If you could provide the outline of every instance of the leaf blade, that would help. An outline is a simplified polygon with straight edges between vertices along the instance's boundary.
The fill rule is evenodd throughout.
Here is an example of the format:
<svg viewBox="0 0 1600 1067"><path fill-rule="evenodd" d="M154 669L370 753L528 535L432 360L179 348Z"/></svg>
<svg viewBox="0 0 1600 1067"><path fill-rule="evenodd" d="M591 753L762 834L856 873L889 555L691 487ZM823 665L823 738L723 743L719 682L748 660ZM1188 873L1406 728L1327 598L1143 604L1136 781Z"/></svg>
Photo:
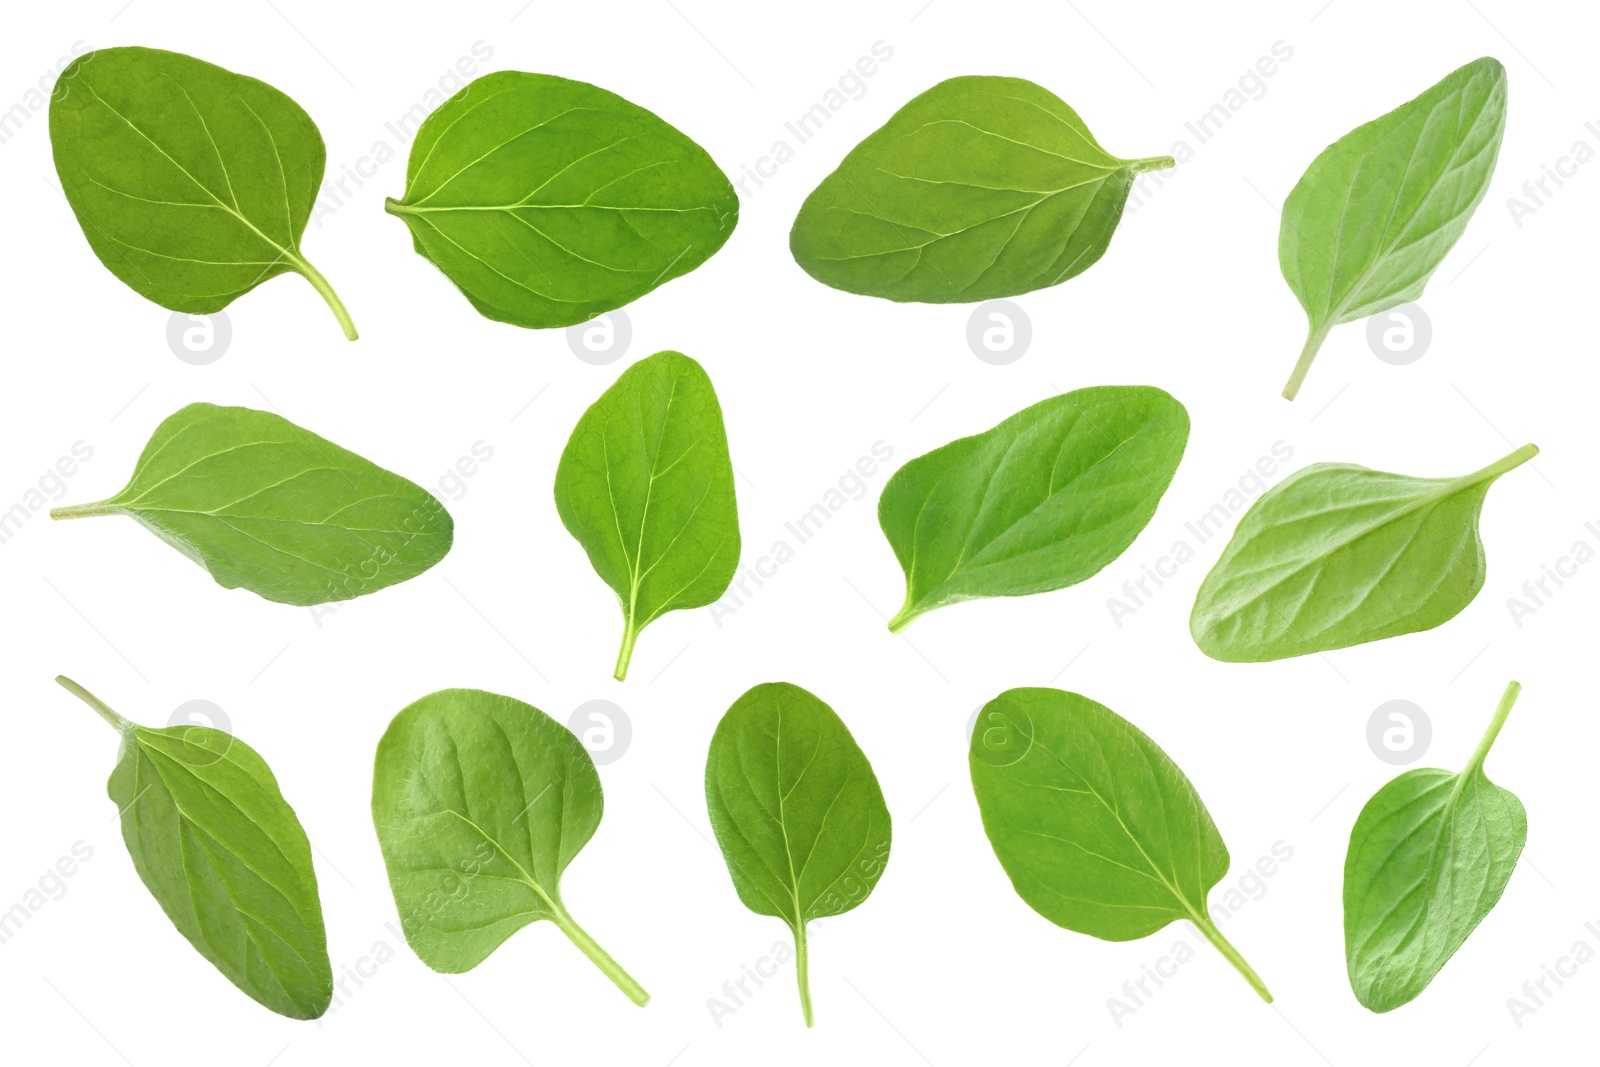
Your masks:
<svg viewBox="0 0 1600 1067"><path fill-rule="evenodd" d="M1490 56L1461 67L1408 103L1353 130L1318 154L1284 202L1279 242L1280 271L1308 315L1310 336L1283 394L1292 401L1329 330L1338 324L1369 316L1420 296L1431 275L1457 241L1487 191L1503 136L1507 92L1505 69Z"/></svg>
<svg viewBox="0 0 1600 1067"><path fill-rule="evenodd" d="M738 200L725 175L699 145L651 112L597 86L548 75L503 71L479 77L424 120L410 153L405 197L386 201L386 209L406 223L418 253L437 265L484 317L529 328L567 327L617 308L698 267L722 247L737 223Z"/></svg>
<svg viewBox="0 0 1600 1067"><path fill-rule="evenodd" d="M303 274L326 300L349 340L356 339L356 330L338 296L299 250L322 177L326 152L314 122L293 100L268 84L180 53L137 47L113 47L84 53L63 70L51 99L50 126L54 162L69 203L95 255L117 277L147 299L174 311L213 314L266 280L288 271Z"/></svg>
<svg viewBox="0 0 1600 1067"><path fill-rule="evenodd" d="M901 301L964 302L1011 296L1058 284L1088 268L1104 254L1138 172L1175 165L1169 156L1127 161L1105 153L1073 109L1042 87L1018 78L967 76L944 80L911 101L858 145L805 200L790 233L791 251L800 267L823 284L849 292Z"/></svg>

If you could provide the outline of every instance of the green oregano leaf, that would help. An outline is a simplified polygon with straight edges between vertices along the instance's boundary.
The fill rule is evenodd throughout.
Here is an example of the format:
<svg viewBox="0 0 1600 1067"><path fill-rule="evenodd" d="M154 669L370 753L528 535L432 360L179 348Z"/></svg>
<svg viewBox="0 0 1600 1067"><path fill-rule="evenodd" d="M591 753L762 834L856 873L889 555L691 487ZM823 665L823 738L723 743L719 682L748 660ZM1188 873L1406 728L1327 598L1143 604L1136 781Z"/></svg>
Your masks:
<svg viewBox="0 0 1600 1067"><path fill-rule="evenodd" d="M550 75L507 71L480 76L423 121L410 152L405 197L386 200L386 209L406 222L418 253L439 267L484 317L530 328L565 327L613 310L698 267L720 249L737 224L738 199L725 174L698 144L651 112L597 86Z"/></svg>
<svg viewBox="0 0 1600 1067"><path fill-rule="evenodd" d="M111 47L82 54L61 72L50 104L49 125L55 165L67 199L93 251L107 269L142 296L168 309L195 314L213 314L271 277L293 271L304 276L329 305L348 339L356 340L357 330L331 286L303 255L299 245L324 175L325 149L317 127L300 106L273 86L186 55L142 47Z"/></svg>
<svg viewBox="0 0 1600 1067"><path fill-rule="evenodd" d="M708 754L704 783L710 820L740 901L754 913L782 918L792 930L802 1012L807 1027L813 1026L806 929L808 922L850 911L867 899L884 871L892 842L890 816L873 769L840 717L825 703L799 686L781 682L756 685L734 702L716 727Z"/></svg>
<svg viewBox="0 0 1600 1067"><path fill-rule="evenodd" d="M1145 938L1177 920L1189 920L1269 1003L1273 999L1265 985L1210 918L1206 896L1228 871L1230 855L1209 813L1185 774L1150 737L1109 709L1081 695L1048 688L1019 688L1004 692L982 708L972 735L968 765L984 828L997 857L1020 897L1039 914L1061 927L1114 942Z"/></svg>
<svg viewBox="0 0 1600 1067"><path fill-rule="evenodd" d="M792 254L806 273L832 288L899 301L959 303L1016 295L1058 284L1091 267L1106 251L1136 176L1145 171L1174 167L1171 156L1122 159L1104 151L1081 118L1057 96L1027 80L1007 77L965 76L941 82L908 103L856 147L804 202L789 235Z"/></svg>
<svg viewBox="0 0 1600 1067"><path fill-rule="evenodd" d="M1460 237L1487 190L1503 136L1507 97L1506 74L1499 61L1487 56L1461 67L1411 101L1345 135L1316 157L1284 202L1279 241L1280 270L1309 317L1309 337L1282 395L1292 401L1326 336L1335 325L1362 319L1419 297L1432 274Z"/></svg>
<svg viewBox="0 0 1600 1067"><path fill-rule="evenodd" d="M425 696L397 713L377 745L371 811L406 941L427 966L442 973L461 973L476 967L515 932L535 921L550 920L636 1004L645 1006L650 995L573 920L560 895L560 876L593 835L604 811L600 780L589 753L571 732L537 708L512 698L472 689L447 689Z"/></svg>
<svg viewBox="0 0 1600 1067"><path fill-rule="evenodd" d="M614 673L618 680L625 678L635 641L645 627L666 612L713 604L727 589L737 568L740 542L732 467L721 410L710 379L699 364L683 354L668 351L655 354L630 366L581 417L561 455L554 487L556 505L564 526L584 549L597 574L615 591L624 615L624 631Z"/></svg>
<svg viewBox="0 0 1600 1067"><path fill-rule="evenodd" d="M126 487L105 501L52 509L52 519L121 514L131 517L205 568L223 588L244 588L271 601L302 606L354 598L406 580L432 567L450 550L453 522L439 501L420 487L270 412L195 402L162 421L145 448Z"/></svg>
<svg viewBox="0 0 1600 1067"><path fill-rule="evenodd" d="M1481 508L1491 483L1539 453L1530 443L1481 470L1456 478L1416 478L1343 463L1320 463L1303 468L1264 494L1241 519L1230 541L1197 593L1189 627L1196 643L1207 656L1228 662L1260 662L1331 650L1433 628L1453 618L1473 600L1484 583L1486 563L1478 526Z"/></svg>
<svg viewBox="0 0 1600 1067"><path fill-rule="evenodd" d="M981 597L1026 595L1059 589L1086 580L1120 555L1150 521L1184 454L1190 423L1183 405L1161 389L1147 386L1100 386L1071 391L1034 404L987 431L952 442L907 463L887 483L879 500L878 520L907 578L904 604L889 625L894 632L933 608Z"/></svg>
<svg viewBox="0 0 1600 1067"><path fill-rule="evenodd" d="M327 1011L334 989L311 850L306 834L263 758L243 742L222 731L202 726L142 727L128 721L75 682L59 675L56 681L89 705L119 732L122 744L106 789L118 810L123 838L141 881L190 944L243 992L274 1012L296 1019L315 1019Z"/></svg>
<svg viewBox="0 0 1600 1067"><path fill-rule="evenodd" d="M1482 740L1459 775L1437 768L1411 769L1388 782L1365 804L1351 832L1344 873L1344 930L1349 981L1358 1000L1372 1012L1387 1012L1416 998L1500 899L1527 839L1525 808L1514 794L1488 781L1482 766L1522 687L1511 681Z"/></svg>

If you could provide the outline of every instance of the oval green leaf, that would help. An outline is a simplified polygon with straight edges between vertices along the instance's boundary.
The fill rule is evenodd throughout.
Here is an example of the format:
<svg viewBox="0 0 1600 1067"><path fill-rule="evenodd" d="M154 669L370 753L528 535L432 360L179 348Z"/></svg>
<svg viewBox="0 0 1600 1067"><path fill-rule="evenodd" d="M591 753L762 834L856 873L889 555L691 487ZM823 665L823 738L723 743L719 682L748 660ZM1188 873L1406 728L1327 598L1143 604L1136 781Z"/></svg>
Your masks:
<svg viewBox="0 0 1600 1067"><path fill-rule="evenodd" d="M422 124L410 152L405 197L385 203L410 228L417 253L437 265L484 317L529 328L566 327L622 306L699 266L721 248L736 226L739 202L726 176L700 146L654 114L598 86L549 75L506 71L478 78L432 113Z"/></svg>
<svg viewBox="0 0 1600 1067"><path fill-rule="evenodd" d="M69 678L56 681L95 709L122 736L118 759L106 788L119 813L123 838L141 881L190 944L243 992L272 1011L296 1019L318 1019L331 1004L333 981L309 840L264 760L246 744L223 731L197 725L151 729L131 723Z"/></svg>
<svg viewBox="0 0 1600 1067"><path fill-rule="evenodd" d="M64 193L93 251L107 269L144 297L168 309L195 314L212 314L272 277L289 272L302 274L328 303L348 339L356 340L356 327L329 284L299 249L324 173L325 149L317 126L297 103L271 85L183 54L141 47L112 47L84 53L61 72L48 114L53 154Z"/></svg>
<svg viewBox="0 0 1600 1067"><path fill-rule="evenodd" d="M980 597L1027 595L1064 588L1091 577L1123 552L1151 519L1183 456L1190 424L1184 405L1160 389L1147 386L1102 386L1073 391L1036 403L981 434L959 439L907 463L890 478L879 500L879 522L906 576L906 601L889 626L895 632L930 609Z"/></svg>
<svg viewBox="0 0 1600 1067"><path fill-rule="evenodd" d="M1352 990L1362 1005L1375 1012L1387 1012L1416 998L1499 901L1527 839L1526 812L1517 796L1487 780L1482 765L1522 687L1511 681L1480 744L1459 775L1437 768L1414 768L1389 781L1365 804L1352 830L1345 865L1343 898L1347 967Z"/></svg>
<svg viewBox="0 0 1600 1067"><path fill-rule="evenodd" d="M618 597L624 616L624 632L614 672L618 680L625 678L635 641L643 628L666 612L712 604L727 588L737 568L740 546L733 473L720 406L708 375L694 359L671 351L657 353L629 367L580 418L560 458L553 493L563 525L585 550L594 569Z"/></svg>
<svg viewBox="0 0 1600 1067"><path fill-rule="evenodd" d="M1282 274L1309 317L1309 337L1282 395L1292 401L1327 334L1335 325L1361 319L1419 297L1432 274L1458 240L1489 186L1503 135L1507 97L1506 74L1499 61L1487 56L1461 67L1411 101L1347 134L1318 154L1284 202L1278 251Z"/></svg>
<svg viewBox="0 0 1600 1067"><path fill-rule="evenodd" d="M765 683L748 690L728 709L715 730L707 759L705 783L710 820L740 900L754 913L782 918L793 932L802 1011L806 1026L814 1025L808 974L807 922L853 910L874 890L887 862L891 841L890 815L871 765L838 715L812 693L788 683Z"/></svg>
<svg viewBox="0 0 1600 1067"><path fill-rule="evenodd" d="M1039 914L1061 927L1114 942L1143 938L1180 919L1192 922L1268 1003L1273 999L1260 978L1219 930L1209 914L1206 895L1229 870L1230 855L1204 804L1182 770L1142 731L1109 709L1081 695L1048 688L1022 688L1005 691L982 708L972 735L968 765L984 828L997 857L1020 897Z"/></svg>
<svg viewBox="0 0 1600 1067"><path fill-rule="evenodd" d="M515 932L535 921L550 920L637 1005L647 1004L650 995L572 919L559 894L560 875L594 834L604 810L600 781L589 753L571 732L538 709L512 698L471 689L448 689L421 698L396 715L377 746L371 810L406 942L432 970L459 974L477 966Z"/></svg>
<svg viewBox="0 0 1600 1067"><path fill-rule="evenodd" d="M789 238L796 263L819 282L844 291L902 301L960 303L1016 295L1059 284L1092 266L1106 251L1135 178L1144 171L1175 166L1170 156L1123 160L1103 150L1080 117L1060 98L1028 80L1007 77L969 76L944 80L911 101L857 146L804 201Z"/></svg>
<svg viewBox="0 0 1600 1067"><path fill-rule="evenodd" d="M1190 622L1191 635L1205 655L1227 662L1260 662L1331 650L1433 628L1453 618L1473 600L1485 581L1485 554L1479 531L1480 511L1490 484L1537 454L1537 446L1526 445L1486 468L1458 478L1415 478L1342 463L1319 463L1302 469L1263 495L1242 518L1225 550L1198 590Z"/></svg>
<svg viewBox="0 0 1600 1067"><path fill-rule="evenodd" d="M195 402L162 421L144 450L125 489L100 502L52 509L52 519L108 515L128 515L205 568L224 588L244 588L270 601L302 606L349 599L407 580L435 565L448 551L453 539L453 521L438 500L415 484L269 412Z"/></svg>

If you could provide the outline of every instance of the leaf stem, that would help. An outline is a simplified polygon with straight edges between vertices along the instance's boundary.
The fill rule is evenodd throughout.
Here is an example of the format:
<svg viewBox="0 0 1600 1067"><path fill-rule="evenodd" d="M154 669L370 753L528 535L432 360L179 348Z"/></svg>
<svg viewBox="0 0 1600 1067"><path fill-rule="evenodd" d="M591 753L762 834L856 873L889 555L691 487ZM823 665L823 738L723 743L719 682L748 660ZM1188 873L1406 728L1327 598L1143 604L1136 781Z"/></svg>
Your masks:
<svg viewBox="0 0 1600 1067"><path fill-rule="evenodd" d="M556 904L554 921L567 937L620 989L638 1006L646 1006L650 999L649 993L583 929L560 904Z"/></svg>
<svg viewBox="0 0 1600 1067"><path fill-rule="evenodd" d="M53 508L49 514L52 520L70 519L105 515L120 514L122 509L105 501Z"/></svg>
<svg viewBox="0 0 1600 1067"><path fill-rule="evenodd" d="M1273 997L1262 980L1234 946L1223 936L1209 916L1191 916L1191 920L1212 945L1238 970L1266 1003L1273 1003Z"/></svg>
<svg viewBox="0 0 1600 1067"><path fill-rule="evenodd" d="M1295 399L1300 387L1331 327L1331 323L1310 332L1297 362L1282 392L1284 398L1291 401Z"/></svg>
<svg viewBox="0 0 1600 1067"><path fill-rule="evenodd" d="M1539 454L1538 446L1530 443L1520 447L1499 460L1478 471L1463 477L1461 481L1470 484L1476 484L1483 481L1491 481L1512 470Z"/></svg>
<svg viewBox="0 0 1600 1067"><path fill-rule="evenodd" d="M290 252L287 257L297 271L303 275L323 298L332 311L340 325L347 340L354 341L358 339L358 332L346 308L326 278L307 260L302 256Z"/></svg>
<svg viewBox="0 0 1600 1067"><path fill-rule="evenodd" d="M1157 156L1128 161L1132 173L1137 175L1148 171L1170 169L1176 166L1176 160L1171 156Z"/></svg>
<svg viewBox="0 0 1600 1067"><path fill-rule="evenodd" d="M1490 724L1460 776L1464 778L1475 770L1479 770L1496 739L1521 691L1521 684L1514 680L1509 683L1501 698Z"/></svg>
<svg viewBox="0 0 1600 1067"><path fill-rule="evenodd" d="M622 640L614 670L614 678L619 681L625 680L631 657L639 631L635 627L631 613L625 620L625 626Z"/></svg>
<svg viewBox="0 0 1600 1067"><path fill-rule="evenodd" d="M805 1025L809 1028L814 1027L814 1018L809 981L808 950L805 926L803 922L795 930L796 958L796 969L800 1000Z"/></svg>
<svg viewBox="0 0 1600 1067"><path fill-rule="evenodd" d="M888 623L888 628L891 633L898 634L916 618L922 613L913 604L911 591L908 585L905 601L897 613Z"/></svg>
<svg viewBox="0 0 1600 1067"><path fill-rule="evenodd" d="M133 724L76 682L62 675L58 675L55 680L63 687L85 702L104 719L121 733L125 733L133 729Z"/></svg>

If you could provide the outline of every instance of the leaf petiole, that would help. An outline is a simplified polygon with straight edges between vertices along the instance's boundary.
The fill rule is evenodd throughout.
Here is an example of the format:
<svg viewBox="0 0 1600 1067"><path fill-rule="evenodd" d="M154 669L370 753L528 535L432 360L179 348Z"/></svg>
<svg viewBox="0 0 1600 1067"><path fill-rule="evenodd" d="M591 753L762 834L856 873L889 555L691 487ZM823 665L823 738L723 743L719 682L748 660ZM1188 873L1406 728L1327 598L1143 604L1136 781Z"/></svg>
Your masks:
<svg viewBox="0 0 1600 1067"><path fill-rule="evenodd" d="M638 630L635 626L631 614L625 621L625 628L614 671L614 678L618 681L625 680L628 668L631 661L631 655L638 636Z"/></svg>
<svg viewBox="0 0 1600 1067"><path fill-rule="evenodd" d="M814 1018L809 981L808 950L805 924L801 923L795 930L796 960L796 969L800 1001L805 1025L809 1028L814 1027Z"/></svg>
<svg viewBox="0 0 1600 1067"><path fill-rule="evenodd" d="M1459 777L1463 781L1474 771L1479 770L1496 739L1520 693L1522 687L1518 681L1510 681L1502 696L1490 724Z"/></svg>
<svg viewBox="0 0 1600 1067"><path fill-rule="evenodd" d="M1262 980L1235 947L1223 936L1209 916L1192 917L1193 923L1207 939L1244 977L1266 1003L1273 1003L1273 997Z"/></svg>
<svg viewBox="0 0 1600 1067"><path fill-rule="evenodd" d="M122 513L122 509L105 501L96 502L53 508L49 514L52 520L70 519Z"/></svg>
<svg viewBox="0 0 1600 1067"><path fill-rule="evenodd" d="M1310 332L1296 364L1282 392L1284 398L1291 401L1295 399L1300 387L1331 328L1330 323L1319 329L1314 329Z"/></svg>
<svg viewBox="0 0 1600 1067"><path fill-rule="evenodd" d="M76 682L62 675L58 675L55 680L63 687L85 702L104 719L121 733L125 733L133 729L133 724Z"/></svg>
<svg viewBox="0 0 1600 1067"><path fill-rule="evenodd" d="M642 1007L648 1004L651 995L577 923L558 902L553 921L574 944L620 989L637 1005Z"/></svg>
<svg viewBox="0 0 1600 1067"><path fill-rule="evenodd" d="M330 308L340 325L347 340L354 341L358 339L358 332L349 313L329 282L308 260L296 253L290 252L285 256L297 272L303 275L323 298Z"/></svg>

